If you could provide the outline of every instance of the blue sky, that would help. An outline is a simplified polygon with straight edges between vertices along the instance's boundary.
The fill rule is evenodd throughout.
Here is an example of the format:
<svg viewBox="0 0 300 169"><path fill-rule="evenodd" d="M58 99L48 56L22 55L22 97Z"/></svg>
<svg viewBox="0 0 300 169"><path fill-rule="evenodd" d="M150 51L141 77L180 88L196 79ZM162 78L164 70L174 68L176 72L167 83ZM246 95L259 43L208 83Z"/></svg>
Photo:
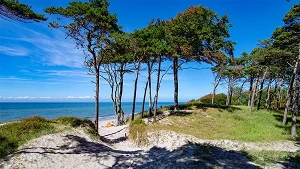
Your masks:
<svg viewBox="0 0 300 169"><path fill-rule="evenodd" d="M84 57L81 49L74 49L75 45L71 39L66 39L64 30L53 30L47 27L48 22L32 23L22 23L15 21L8 21L0 18L0 101L11 101L15 102L20 101L93 101L94 91L93 76L87 75L87 70L83 66ZM235 49L235 57L238 57L243 51L250 52L256 45L259 40L269 38L275 28L283 24L282 19L293 5L300 2L300 0L292 0L289 2L283 0L170 0L109 0L110 4L109 8L112 13L116 13L118 17L118 23L123 26L124 31L130 32L147 26L151 18L169 19L176 16L177 13L185 10L191 5L202 5L209 8L214 11L219 15L227 14L233 26L230 30L231 37L230 40L237 42ZM212 89L213 77L210 69L196 70L187 69L179 72L179 101L187 101L211 93ZM20 0L20 2L30 4L33 10L42 14L46 6L66 6L69 0L45 0L41 1L31 0ZM173 101L173 85L172 74L164 76L160 92L160 101ZM132 101L134 74L125 75L124 93L123 96L124 101ZM100 101L110 101L110 92L109 87L105 81L101 79L100 96ZM141 72L137 97L139 102L141 100L145 81L145 72ZM195 67L206 68L210 65L193 63L183 66L188 67L192 66ZM226 86L225 84L219 88L218 92L226 92ZM166 68L169 63L163 64Z"/></svg>

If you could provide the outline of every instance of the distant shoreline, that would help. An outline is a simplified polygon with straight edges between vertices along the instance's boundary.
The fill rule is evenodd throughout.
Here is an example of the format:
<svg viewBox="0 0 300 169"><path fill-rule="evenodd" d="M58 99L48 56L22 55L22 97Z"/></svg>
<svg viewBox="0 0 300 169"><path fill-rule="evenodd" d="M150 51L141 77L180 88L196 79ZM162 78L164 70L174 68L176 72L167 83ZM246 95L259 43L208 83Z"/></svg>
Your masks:
<svg viewBox="0 0 300 169"><path fill-rule="evenodd" d="M18 120L37 115L43 117L47 119L52 119L63 116L73 116L81 118L86 118L90 119L94 121L95 113L95 103L93 102L33 102L28 102L24 103L20 102L11 102L7 103L2 102L0 105L0 124L9 121L14 121ZM116 117L113 107L113 102L99 102L99 120L106 119L112 119ZM131 116L132 106L132 102L122 102L122 108L126 116ZM163 107L173 105L173 102L159 102L157 107ZM136 105L135 113L138 113L142 111L142 102L137 102ZM148 110L149 104L147 101L145 104L144 110Z"/></svg>
<svg viewBox="0 0 300 169"><path fill-rule="evenodd" d="M0 105L2 103L94 103L96 102L90 101L0 101ZM160 103L173 103L173 101L164 101L162 102L157 102ZM100 102L102 101L98 102L101 103L112 103L114 102L106 101ZM186 101L182 101L177 103L179 103L180 104L188 102ZM125 102L121 102L124 103L132 103L132 101L127 101ZM145 102L145 106L147 104L149 104L149 102ZM138 102L135 103L142 103L142 101Z"/></svg>

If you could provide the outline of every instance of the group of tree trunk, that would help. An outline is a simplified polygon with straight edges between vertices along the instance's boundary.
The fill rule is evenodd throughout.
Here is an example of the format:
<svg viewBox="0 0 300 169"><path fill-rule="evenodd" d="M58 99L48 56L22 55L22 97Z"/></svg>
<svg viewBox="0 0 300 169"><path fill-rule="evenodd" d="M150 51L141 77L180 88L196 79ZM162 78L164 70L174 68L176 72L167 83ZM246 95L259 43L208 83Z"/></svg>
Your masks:
<svg viewBox="0 0 300 169"><path fill-rule="evenodd" d="M124 81L124 76L129 73L135 74L131 120L133 120L136 112L135 108L140 71L146 67L148 73L143 98L142 117L144 114L144 106L147 90L149 99L149 115L156 117L159 98L159 91L164 75L172 68L174 77L174 109L178 111L178 105L179 83L178 73L183 63L192 62L205 62L210 63L221 62L227 54L232 55L234 43L228 40L229 36L228 29L230 26L227 16L218 17L216 13L202 6L192 6L172 19L168 20L152 19L148 26L140 30L136 30L132 33L123 32L117 24L117 16L108 12L108 7L109 3L105 0L90 0L87 2L70 2L68 7L48 7L45 11L49 14L55 14L62 17L56 21L50 23L51 28L64 28L67 33L67 37L71 37L75 42L77 47L83 48L85 56L85 64L89 69L89 74L95 75L95 127L98 133L99 96L100 78L106 80L110 86L111 90L111 97L116 115L118 120L118 124L124 123L124 113L122 109L122 97ZM152 75L156 77L155 94L153 98L152 94L152 84L151 79ZM166 65L165 61L171 61L172 65ZM68 21L61 21L66 17Z"/></svg>
<svg viewBox="0 0 300 169"><path fill-rule="evenodd" d="M216 63L212 69L215 76L211 103L214 104L214 96L221 81L227 81L228 87L226 106L230 106L232 102L232 97L236 95L239 105L243 93L248 93L248 100L247 104L252 112L256 104L258 111L262 106L268 109L273 108L278 109L282 107L282 102L285 101L285 107L282 124L286 126L289 112L291 112L291 136L296 138L296 120L300 106L300 29L300 4L295 4L283 19L284 26L277 28L268 40L260 41L260 46L252 51L250 55L244 52L240 58L233 58L234 43L226 39L230 37L228 29L230 25L227 16L218 17L215 12L201 6L190 7L170 20L151 20L148 26L140 30L136 30L132 33L123 32L117 22L117 16L110 13L108 9L109 3L105 0L90 0L86 2L70 2L68 7L49 7L44 10L49 14L55 14L62 17L48 24L53 28L65 28L68 37L72 38L75 42L77 47L83 49L85 57L85 64L91 74L95 76L95 129L98 133L100 78L108 82L111 89L111 98L119 125L124 124L124 113L122 109L122 100L124 80L124 76L129 73L135 73L131 120L134 120L139 75L142 68L147 68L147 77L143 95L142 116L144 116L144 107L148 89L149 105L148 114L156 118L160 86L164 76L172 68L174 80L174 111L178 110L178 73L183 63L192 62ZM0 1L0 16L6 18L24 22L35 21L43 21L48 20L43 15L34 13L28 5L19 3L18 1ZM156 71L156 88L154 98L152 94L152 83L151 78ZM171 61L172 64L163 69L163 61ZM249 90L243 91L244 83L249 83ZM265 90L265 103L261 101ZM241 84L235 93L237 84ZM63 17L68 20L62 22ZM286 95L282 92L287 89Z"/></svg>
<svg viewBox="0 0 300 169"><path fill-rule="evenodd" d="M244 94L248 93L248 103L244 103L249 106L250 112L253 111L255 106L257 110L263 107L267 109L274 109L278 110L284 106L285 109L283 114L282 125L286 125L287 123L289 111L291 114L291 136L295 138L297 136L296 129L296 120L299 113L299 106L300 73L300 68L299 64L300 58L300 4L296 4L286 15L283 20L284 22L284 26L277 28L270 39L260 41L259 47L254 49L249 56L245 51L239 58L228 58L225 62L219 63L212 68L215 77L214 86L212 94L214 96L216 92L216 89L221 80L228 82L228 88L226 106L231 104L233 89L238 89L239 91L235 94L239 104L245 82L249 83L249 89L244 90ZM241 87L234 88L234 86L240 86ZM212 96L212 105L214 102ZM264 104L262 98L264 97Z"/></svg>

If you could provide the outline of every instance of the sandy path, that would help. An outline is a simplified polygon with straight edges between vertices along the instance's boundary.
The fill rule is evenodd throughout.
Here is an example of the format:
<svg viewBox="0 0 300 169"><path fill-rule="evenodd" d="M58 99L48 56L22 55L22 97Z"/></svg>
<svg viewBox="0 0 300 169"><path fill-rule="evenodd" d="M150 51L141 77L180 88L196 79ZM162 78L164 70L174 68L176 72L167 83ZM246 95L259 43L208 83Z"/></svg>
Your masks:
<svg viewBox="0 0 300 169"><path fill-rule="evenodd" d="M153 144L146 147L139 147L125 138L128 134L128 125L108 128L103 127L108 122L103 120L100 124L100 133L104 142L95 141L90 139L86 133L81 129L76 129L62 133L47 135L31 141L18 149L17 153L11 156L4 162L0 163L0 168L78 168L203 168L212 167L217 165L226 168L256 168L257 166L249 161L240 151L230 151L237 149L229 144L217 144L205 145L206 141L189 136L172 132L163 131L151 135L150 140ZM193 141L201 144L196 144L186 141ZM264 147L264 145L255 145L259 147ZM276 166L280 168L284 166Z"/></svg>

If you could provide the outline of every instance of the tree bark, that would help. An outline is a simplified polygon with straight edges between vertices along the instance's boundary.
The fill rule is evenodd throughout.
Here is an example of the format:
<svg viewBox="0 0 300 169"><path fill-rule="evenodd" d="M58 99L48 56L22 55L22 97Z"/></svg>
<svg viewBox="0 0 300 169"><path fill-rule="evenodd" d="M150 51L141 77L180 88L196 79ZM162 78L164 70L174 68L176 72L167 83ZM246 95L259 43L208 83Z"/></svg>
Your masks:
<svg viewBox="0 0 300 169"><path fill-rule="evenodd" d="M263 75L260 87L259 95L258 99L257 110L259 110L261 105L261 100L263 89L264 82L268 71L269 67L267 67Z"/></svg>
<svg viewBox="0 0 300 169"><path fill-rule="evenodd" d="M251 96L253 84L253 77L250 77L250 84L249 91L248 104L249 108L251 105Z"/></svg>
<svg viewBox="0 0 300 169"><path fill-rule="evenodd" d="M233 87L233 77L231 76L230 78L229 76L228 89L226 102L226 106L232 105L231 104L232 93Z"/></svg>
<svg viewBox="0 0 300 169"><path fill-rule="evenodd" d="M296 67L295 67L292 75L291 78L288 91L287 95L287 99L285 108L283 120L282 125L285 126L287 122L287 118L288 112L289 111L293 96L293 87L296 71ZM297 63L296 64L297 66Z"/></svg>
<svg viewBox="0 0 300 169"><path fill-rule="evenodd" d="M118 125L120 125L124 124L124 113L122 109L122 102L123 86L123 78L124 74L123 70L124 72L123 68L124 69L123 65L121 65L120 69L120 73L119 77L120 76L119 84L118 88L119 86L118 101L117 99L118 109Z"/></svg>
<svg viewBox="0 0 300 169"><path fill-rule="evenodd" d="M155 98L154 102L155 100L154 115L154 121L156 121L157 109L158 97L160 85L160 81L161 65L161 56L159 56L158 71L157 78L156 91Z"/></svg>
<svg viewBox="0 0 300 169"><path fill-rule="evenodd" d="M149 115L151 118L152 114L152 97L151 82L151 74L153 63L148 62L147 64L148 66L148 79L149 91L148 89L149 95Z"/></svg>
<svg viewBox="0 0 300 169"><path fill-rule="evenodd" d="M240 105L241 94L242 94L244 83L245 85L246 80L245 79L241 86L241 89L238 94L238 105Z"/></svg>
<svg viewBox="0 0 300 169"><path fill-rule="evenodd" d="M259 76L257 76L253 89L252 93L251 102L250 108L250 112L252 112L254 105L255 100L255 96L257 85L259 80Z"/></svg>
<svg viewBox="0 0 300 169"><path fill-rule="evenodd" d="M276 104L277 94L278 82L279 84L278 80L279 82L278 78L276 79L275 80L275 84L273 97L272 101L273 99L273 103L272 108L274 108L274 104Z"/></svg>
<svg viewBox="0 0 300 169"><path fill-rule="evenodd" d="M178 58L176 57L175 56L173 62L173 66L174 82L174 111L177 111L178 109Z"/></svg>
<svg viewBox="0 0 300 169"><path fill-rule="evenodd" d="M214 80L214 86L212 94L212 102L211 102L213 106L214 102L214 99L217 87L218 87L219 83L221 80L221 76L217 75L216 76Z"/></svg>
<svg viewBox="0 0 300 169"><path fill-rule="evenodd" d="M268 109L270 105L269 102L270 98L270 94L271 88L272 79L271 78L268 84L267 90L267 94L265 102L265 108L267 108Z"/></svg>
<svg viewBox="0 0 300 169"><path fill-rule="evenodd" d="M298 137L297 136L296 128L297 128L296 122L297 114L299 113L300 99L300 62L300 43L299 46L299 53L298 58L295 65L296 72L295 75L295 83L294 98L294 102L292 110L292 121L291 136L294 138Z"/></svg>
<svg viewBox="0 0 300 169"><path fill-rule="evenodd" d="M145 85L145 88L143 97L142 110L141 115L143 119L144 117L144 109L146 97L147 90L148 86L148 81L149 83L148 79Z"/></svg>
<svg viewBox="0 0 300 169"><path fill-rule="evenodd" d="M99 84L100 80L98 79L100 79L99 74L99 70L97 69L94 70L96 71L95 74L96 78L95 87L95 129L96 133L100 134L99 133L98 129L99 113Z"/></svg>
<svg viewBox="0 0 300 169"><path fill-rule="evenodd" d="M133 98L132 113L131 119L133 122L134 118L135 109L136 97L137 86L139 74L140 65L140 62L138 62L138 64L136 68L136 76L134 84L134 93Z"/></svg>
<svg viewBox="0 0 300 169"><path fill-rule="evenodd" d="M281 78L278 84L278 90L276 96L276 108L278 111L281 106L281 102L280 104L281 100L281 87L283 82L283 78Z"/></svg>

